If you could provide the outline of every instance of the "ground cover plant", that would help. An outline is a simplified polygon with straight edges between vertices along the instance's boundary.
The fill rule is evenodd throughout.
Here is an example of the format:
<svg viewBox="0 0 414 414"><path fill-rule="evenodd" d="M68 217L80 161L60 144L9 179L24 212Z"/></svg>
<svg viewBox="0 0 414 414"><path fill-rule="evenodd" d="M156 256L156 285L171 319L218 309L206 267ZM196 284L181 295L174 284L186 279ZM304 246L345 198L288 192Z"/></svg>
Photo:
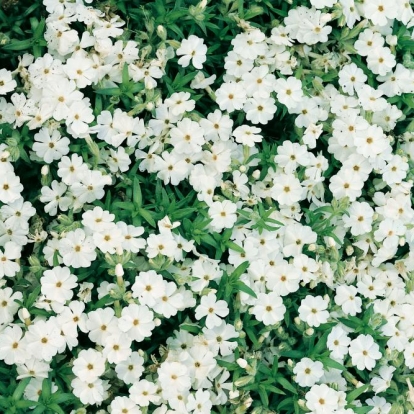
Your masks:
<svg viewBox="0 0 414 414"><path fill-rule="evenodd" d="M253 0L145 0L98 1L86 0L2 0L0 12L0 413L113 413L232 413L397 414L414 413L414 223L412 200L414 149L414 14L409 0Z"/></svg>

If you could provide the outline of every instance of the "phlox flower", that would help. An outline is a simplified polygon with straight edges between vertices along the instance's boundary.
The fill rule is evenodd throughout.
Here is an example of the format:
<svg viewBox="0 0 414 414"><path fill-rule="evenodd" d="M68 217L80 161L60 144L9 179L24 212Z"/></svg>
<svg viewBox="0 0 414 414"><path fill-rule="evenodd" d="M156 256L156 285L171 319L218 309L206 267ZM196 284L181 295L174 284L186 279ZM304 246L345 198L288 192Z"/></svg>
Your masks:
<svg viewBox="0 0 414 414"><path fill-rule="evenodd" d="M232 82L228 82L222 84L219 89L216 90L216 101L222 111L227 111L229 114L235 110L241 110L246 101L246 91L240 83Z"/></svg>
<svg viewBox="0 0 414 414"><path fill-rule="evenodd" d="M46 270L40 280L41 284L41 292L49 299L64 303L72 298L73 294L73 290L77 285L77 277L70 273L70 269L66 267L55 267L52 269Z"/></svg>
<svg viewBox="0 0 414 414"><path fill-rule="evenodd" d="M137 352L132 352L130 356L127 359L120 362L116 365L115 369L116 375L117 373L118 378L127 384L131 384L138 380L144 371L144 360L142 356Z"/></svg>
<svg viewBox="0 0 414 414"><path fill-rule="evenodd" d="M183 39L180 46L176 52L178 56L183 56L178 60L178 64L183 67L187 67L191 61L194 67L198 69L202 69L203 64L206 60L207 47L204 43L204 39L198 37L194 35L190 35L187 39Z"/></svg>
<svg viewBox="0 0 414 414"><path fill-rule="evenodd" d="M20 265L13 260L21 258L21 247L15 243L10 241L5 244L4 249L0 249L0 279L5 276L10 277L14 276L20 269Z"/></svg>
<svg viewBox="0 0 414 414"><path fill-rule="evenodd" d="M141 414L141 410L139 408L130 398L122 396L116 396L111 402L110 406L111 412L111 414L125 414L123 413L132 414Z"/></svg>
<svg viewBox="0 0 414 414"><path fill-rule="evenodd" d="M102 351L103 356L107 359L109 363L114 363L116 364L122 361L124 361L130 356L132 351L131 346L132 341L128 335L124 333L120 332L116 332L107 337L105 341L104 347Z"/></svg>
<svg viewBox="0 0 414 414"><path fill-rule="evenodd" d="M224 200L223 202L219 201L216 201L212 203L208 211L209 217L213 219L210 224L214 230L219 232L225 228L231 228L237 220L237 215L236 213L237 209L237 205L228 200Z"/></svg>
<svg viewBox="0 0 414 414"><path fill-rule="evenodd" d="M361 298L357 296L358 292L357 288L353 286L341 285L336 288L335 303L340 306L345 314L353 316L362 311L362 302Z"/></svg>
<svg viewBox="0 0 414 414"><path fill-rule="evenodd" d="M251 308L251 312L257 320L262 321L264 325L273 325L283 320L286 308L281 297L276 293L259 293L257 298L255 301L255 305Z"/></svg>
<svg viewBox="0 0 414 414"><path fill-rule="evenodd" d="M12 73L6 69L2 68L1 70L0 68L0 95L4 95L9 92L13 91L17 86L17 82L16 81L12 79Z"/></svg>
<svg viewBox="0 0 414 414"><path fill-rule="evenodd" d="M348 336L346 331L342 327L341 325L335 325L332 329L327 338L327 346L331 353L331 357L338 360L343 360L344 356L348 354L348 348L351 340Z"/></svg>
<svg viewBox="0 0 414 414"><path fill-rule="evenodd" d="M86 235L83 229L78 229L68 232L59 242L59 251L62 257L63 263L67 266L71 266L75 268L84 267L89 267L92 261L96 259L95 246L92 237Z"/></svg>
<svg viewBox="0 0 414 414"><path fill-rule="evenodd" d="M72 203L72 198L63 195L67 192L67 187L64 183L53 180L50 188L45 186L41 188L41 192L40 201L45 203L44 210L51 216L57 215L58 208L62 211L67 211L69 207Z"/></svg>
<svg viewBox="0 0 414 414"><path fill-rule="evenodd" d="M139 406L146 407L151 403L158 403L161 397L157 393L157 385L145 379L141 380L133 383L129 390L130 398L133 401Z"/></svg>
<svg viewBox="0 0 414 414"><path fill-rule="evenodd" d="M376 364L376 360L380 359L383 356L379 350L379 346L374 340L372 336L368 334L369 335L360 335L356 338L350 342L349 350L349 354L352 359L352 364L360 370L366 369L370 371L374 368Z"/></svg>
<svg viewBox="0 0 414 414"><path fill-rule="evenodd" d="M60 332L60 328L55 320L51 318L46 321L40 320L30 325L24 337L25 348L32 358L38 359L42 359L47 362L50 362L65 342L63 337Z"/></svg>
<svg viewBox="0 0 414 414"><path fill-rule="evenodd" d="M312 327L317 327L324 323L328 322L329 316L329 311L327 311L328 304L326 300L321 296L317 296L307 295L303 300L302 298L301 304L298 309L300 319L305 322Z"/></svg>
<svg viewBox="0 0 414 414"><path fill-rule="evenodd" d="M188 118L185 118L181 121L177 122L177 127L172 128L170 132L170 143L174 146L174 150L179 154L190 154L194 153L201 152L202 146L205 142L203 130L197 122L192 121Z"/></svg>
<svg viewBox="0 0 414 414"><path fill-rule="evenodd" d="M195 310L195 316L197 321L206 316L205 324L207 328L211 329L218 326L222 323L222 318L226 317L230 313L226 302L222 300L217 300L215 293L210 293L206 296L202 296L199 306Z"/></svg>
<svg viewBox="0 0 414 414"><path fill-rule="evenodd" d="M7 365L22 364L31 357L30 356L22 342L23 332L19 325L8 325L0 334L0 360L4 360Z"/></svg>
<svg viewBox="0 0 414 414"><path fill-rule="evenodd" d="M271 120L272 120L277 109L274 103L274 99L270 97L263 97L255 93L252 97L247 99L245 105L244 103L243 109L246 114L246 119L250 121L254 124L267 124Z"/></svg>
<svg viewBox="0 0 414 414"><path fill-rule="evenodd" d="M304 194L304 190L301 185L299 180L292 174L279 173L274 179L274 183L272 189L271 197L275 200L281 205L285 205L289 206L301 200Z"/></svg>
<svg viewBox="0 0 414 414"><path fill-rule="evenodd" d="M104 373L105 369L105 359L101 353L92 348L86 350L84 349L80 351L77 357L73 362L73 366L72 370L75 375L82 381L90 383L95 381Z"/></svg>
<svg viewBox="0 0 414 414"><path fill-rule="evenodd" d="M128 306L123 308L121 316L118 321L118 326L121 331L126 333L130 339L139 342L143 341L145 338L149 338L153 329L155 328L154 317L153 312L148 309L148 307L144 305L131 304Z"/></svg>
<svg viewBox="0 0 414 414"><path fill-rule="evenodd" d="M109 337L116 334L120 332L117 324L117 320L119 320L115 317L115 313L112 308L106 307L108 308L100 308L95 311L89 312L87 316L86 327L88 332L89 339L99 345L104 345Z"/></svg>
<svg viewBox="0 0 414 414"><path fill-rule="evenodd" d="M20 182L20 178L12 171L2 171L1 170L0 179L0 201L5 204L13 203L21 197L20 194L23 190L23 186Z"/></svg>
<svg viewBox="0 0 414 414"><path fill-rule="evenodd" d="M307 408L316 414L324 414L333 413L337 410L339 406L338 402L338 392L324 384L319 385L313 385L311 389L305 394Z"/></svg>
<svg viewBox="0 0 414 414"><path fill-rule="evenodd" d="M302 387L310 387L312 386L321 379L324 373L323 364L319 361L314 361L309 358L305 357L300 360L295 366L293 370L295 375L294 380Z"/></svg>
<svg viewBox="0 0 414 414"><path fill-rule="evenodd" d="M189 92L177 92L172 94L169 98L165 99L164 103L166 107L170 109L172 116L178 116L191 111L195 108L195 101L192 99L190 99L191 96Z"/></svg>
<svg viewBox="0 0 414 414"><path fill-rule="evenodd" d="M99 404L105 399L106 391L110 386L108 381L104 381L98 378L98 379L92 382L86 382L77 377L76 377L71 381L71 385L73 388L73 394L80 399L83 404L89 404L93 405L95 404Z"/></svg>
<svg viewBox="0 0 414 414"><path fill-rule="evenodd" d="M228 115L223 114L220 110L216 109L216 110L208 115L206 119L202 118L199 122L203 130L204 134L206 140L215 141L221 140L226 142L230 137L232 130L233 122Z"/></svg>

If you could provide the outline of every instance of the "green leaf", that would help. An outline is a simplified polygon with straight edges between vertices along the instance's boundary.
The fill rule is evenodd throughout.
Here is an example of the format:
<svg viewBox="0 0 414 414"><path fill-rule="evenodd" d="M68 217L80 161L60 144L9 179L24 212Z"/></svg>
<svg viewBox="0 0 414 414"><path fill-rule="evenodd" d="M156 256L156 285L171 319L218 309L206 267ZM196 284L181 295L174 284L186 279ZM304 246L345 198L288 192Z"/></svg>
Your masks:
<svg viewBox="0 0 414 414"><path fill-rule="evenodd" d="M250 263L249 261L245 261L239 265L232 273L229 277L233 280L238 280L243 273L247 270L250 265Z"/></svg>
<svg viewBox="0 0 414 414"><path fill-rule="evenodd" d="M257 296L255 292L248 286L244 283L240 281L237 281L236 286L238 290L243 292L255 298L257 298Z"/></svg>
<svg viewBox="0 0 414 414"><path fill-rule="evenodd" d="M113 88L106 88L97 90L94 92L101 95L116 96L120 96L122 93L120 89L116 87L111 87Z"/></svg>
<svg viewBox="0 0 414 414"><path fill-rule="evenodd" d="M263 385L259 385L258 390L259 395L263 405L267 408L269 405L269 401L268 396L266 390Z"/></svg>
<svg viewBox="0 0 414 414"><path fill-rule="evenodd" d="M34 406L38 406L39 404L39 402L27 400L20 400L15 403L15 406L18 408L28 408Z"/></svg>
<svg viewBox="0 0 414 414"><path fill-rule="evenodd" d="M31 48L33 41L32 39L26 39L28 40L17 41L13 41L1 47L1 48L5 50L18 51L22 51Z"/></svg>
<svg viewBox="0 0 414 414"><path fill-rule="evenodd" d="M142 218L144 218L144 220L148 222L151 226L155 228L156 226L155 220L154 219L150 213L142 208L141 207L138 211Z"/></svg>
<svg viewBox="0 0 414 414"><path fill-rule="evenodd" d="M73 394L67 393L63 393L61 394L54 394L51 399L53 402L58 404L63 403L69 401L76 400L76 398Z"/></svg>
<svg viewBox="0 0 414 414"><path fill-rule="evenodd" d="M35 408L35 410L30 414L39 414L43 413L46 409L47 408L43 405L39 405L39 406Z"/></svg>
<svg viewBox="0 0 414 414"><path fill-rule="evenodd" d="M198 325L194 324L185 323L181 325L180 324L180 329L186 330L187 331L196 334L200 333L201 329Z"/></svg>
<svg viewBox="0 0 414 414"><path fill-rule="evenodd" d="M229 240L225 244L226 247L239 253L245 253L245 250L240 246L233 242Z"/></svg>
<svg viewBox="0 0 414 414"><path fill-rule="evenodd" d="M284 389L296 394L298 393L296 389L288 380L283 377L279 376L278 375L275 379Z"/></svg>
<svg viewBox="0 0 414 414"><path fill-rule="evenodd" d="M23 395L25 389L29 383L31 379L29 376L28 378L26 378L22 379L14 391L14 392L12 395L13 400L16 401L20 400Z"/></svg>
<svg viewBox="0 0 414 414"><path fill-rule="evenodd" d="M346 399L347 402L350 403L352 402L365 392L370 388L370 384L366 384L362 386L355 389L347 394Z"/></svg>
<svg viewBox="0 0 414 414"><path fill-rule="evenodd" d="M48 409L52 410L55 412L53 413L62 414L66 414L64 410L58 405L54 403L49 405L48 404Z"/></svg>
<svg viewBox="0 0 414 414"><path fill-rule="evenodd" d="M133 182L133 201L135 205L139 208L143 207L142 206L142 194L138 177L134 177Z"/></svg>
<svg viewBox="0 0 414 414"><path fill-rule="evenodd" d="M331 331L331 329L327 330L326 330L322 336L318 339L316 345L312 347L311 352L311 356L313 357L321 354L326 348L327 338L329 334Z"/></svg>
<svg viewBox="0 0 414 414"><path fill-rule="evenodd" d="M43 378L41 396L43 401L45 401L49 399L51 395L51 382L50 378L45 378L44 380Z"/></svg>
<svg viewBox="0 0 414 414"><path fill-rule="evenodd" d="M11 403L11 402L8 398L0 397L0 407L2 407L6 408L10 407Z"/></svg>
<svg viewBox="0 0 414 414"><path fill-rule="evenodd" d="M322 362L325 367L333 368L342 371L346 370L346 369L343 365L332 359L328 357L322 357L324 358L319 358L319 361Z"/></svg>

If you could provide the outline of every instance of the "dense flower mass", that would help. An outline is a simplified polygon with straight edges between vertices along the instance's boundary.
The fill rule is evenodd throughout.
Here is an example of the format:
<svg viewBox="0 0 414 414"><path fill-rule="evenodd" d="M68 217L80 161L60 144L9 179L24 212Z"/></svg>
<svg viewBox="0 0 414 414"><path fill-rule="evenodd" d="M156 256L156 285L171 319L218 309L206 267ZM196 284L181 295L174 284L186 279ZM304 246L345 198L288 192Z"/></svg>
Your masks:
<svg viewBox="0 0 414 414"><path fill-rule="evenodd" d="M0 12L0 59L8 63L0 71L0 408L8 413L210 413L414 414L414 322L414 213L412 191L414 179L414 60L414 13L409 0L211 1L188 1L104 2L88 0L42 0L23 12L19 2L4 2L13 17Z"/></svg>

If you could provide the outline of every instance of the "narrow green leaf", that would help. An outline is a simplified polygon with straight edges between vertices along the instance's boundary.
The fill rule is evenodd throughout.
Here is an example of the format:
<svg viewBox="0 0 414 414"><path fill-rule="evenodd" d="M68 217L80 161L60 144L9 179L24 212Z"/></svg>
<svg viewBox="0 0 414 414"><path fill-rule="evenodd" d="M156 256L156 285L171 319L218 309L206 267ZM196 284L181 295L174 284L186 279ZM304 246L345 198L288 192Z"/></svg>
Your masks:
<svg viewBox="0 0 414 414"><path fill-rule="evenodd" d="M366 384L355 389L349 393L347 394L346 399L347 402L350 403L352 402L365 392L370 388L370 384Z"/></svg>
<svg viewBox="0 0 414 414"><path fill-rule="evenodd" d="M141 208L137 211L139 211L139 213L142 217L146 221L153 227L154 227L155 229L156 225L155 221L151 214L147 211Z"/></svg>
<svg viewBox="0 0 414 414"><path fill-rule="evenodd" d="M244 283L240 281L237 281L236 286L238 290L243 292L255 298L257 298L257 296L255 292L248 286Z"/></svg>
<svg viewBox="0 0 414 414"><path fill-rule="evenodd" d="M298 393L296 387L293 386L288 380L283 377L279 376L278 375L275 379L284 389L296 394Z"/></svg>
<svg viewBox="0 0 414 414"><path fill-rule="evenodd" d="M23 395L25 389L29 383L31 379L32 378L28 377L21 380L12 395L13 400L16 401L20 400Z"/></svg>
<svg viewBox="0 0 414 414"><path fill-rule="evenodd" d="M229 277L233 280L238 280L243 273L247 270L250 265L249 261L245 261L239 265L232 273Z"/></svg>
<svg viewBox="0 0 414 414"><path fill-rule="evenodd" d="M133 182L133 201L135 205L139 208L143 207L142 206L142 194L138 177L134 177Z"/></svg>

